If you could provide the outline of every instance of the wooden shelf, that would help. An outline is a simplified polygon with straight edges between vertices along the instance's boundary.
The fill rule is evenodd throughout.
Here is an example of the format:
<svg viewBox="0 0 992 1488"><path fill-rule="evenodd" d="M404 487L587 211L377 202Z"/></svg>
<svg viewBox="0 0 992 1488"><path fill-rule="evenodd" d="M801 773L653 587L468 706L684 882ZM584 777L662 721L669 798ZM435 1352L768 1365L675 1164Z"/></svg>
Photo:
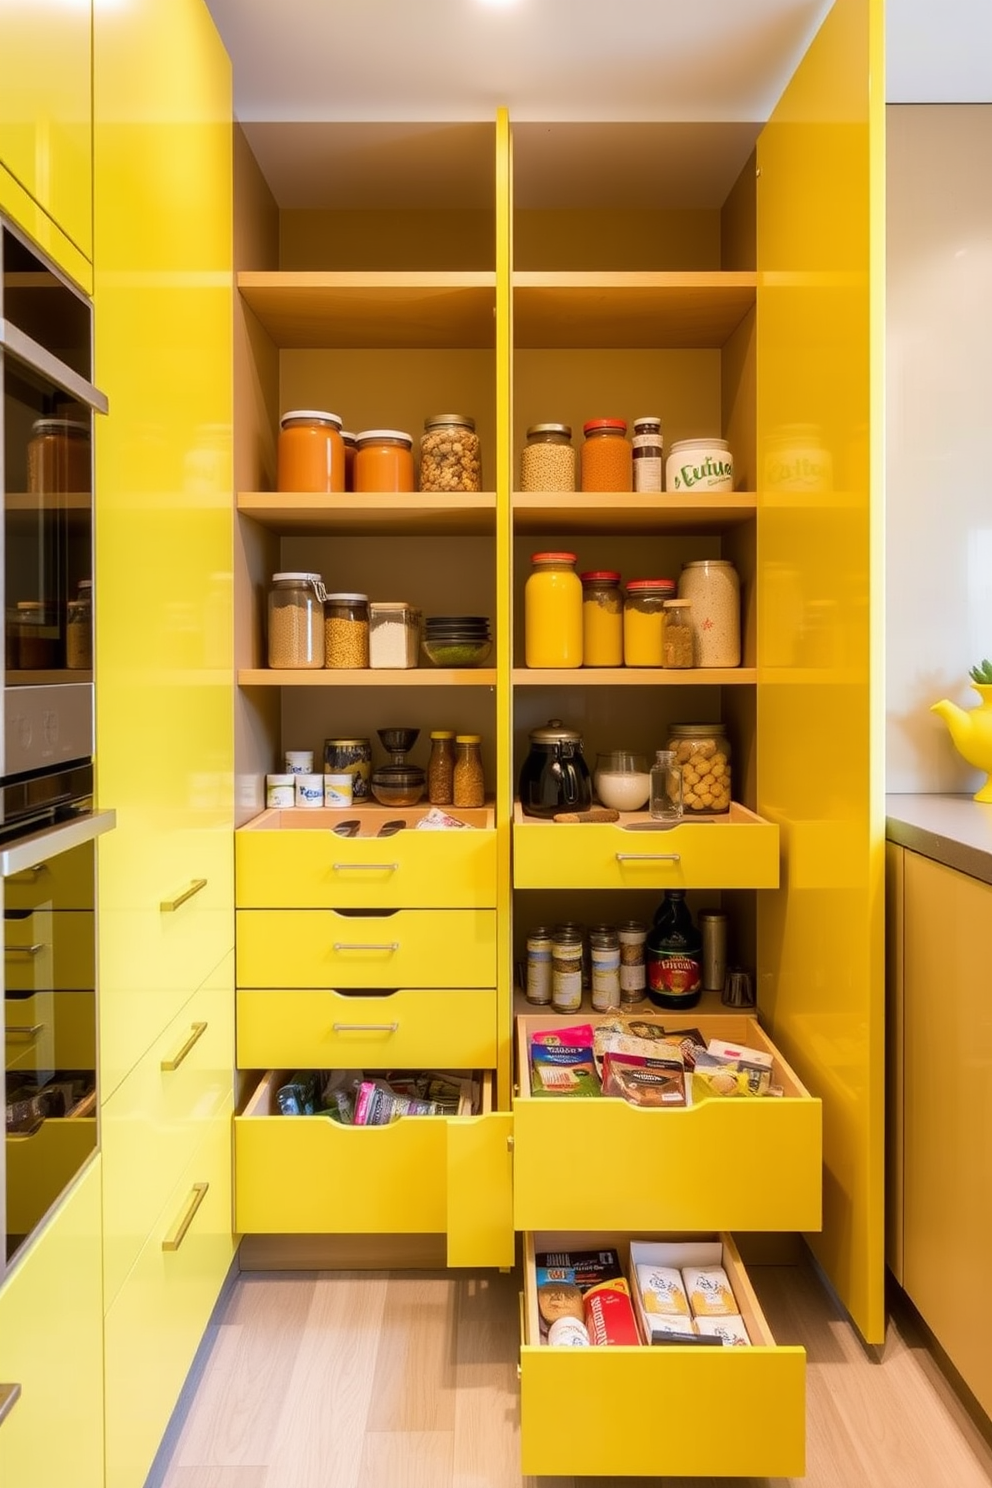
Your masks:
<svg viewBox="0 0 992 1488"><path fill-rule="evenodd" d="M619 668L532 669L516 666L511 673L513 686L534 687L570 686L604 686L641 687L652 686L714 686L755 684L758 670L750 667L701 669Z"/></svg>
<svg viewBox="0 0 992 1488"><path fill-rule="evenodd" d="M236 279L242 297L280 348L493 348L495 341L495 273L490 271L433 272L240 272Z"/></svg>
<svg viewBox="0 0 992 1488"><path fill-rule="evenodd" d="M756 301L757 275L753 272L622 272L604 273L516 271L513 275L514 342L518 348L598 348L611 347L718 348L724 344Z"/></svg>
<svg viewBox="0 0 992 1488"><path fill-rule="evenodd" d="M275 533L314 534L332 533L343 535L442 536L485 535L495 530L496 493L452 496L421 494L320 495L288 493L249 492L237 495L237 510Z"/></svg>
<svg viewBox="0 0 992 1488"><path fill-rule="evenodd" d="M512 500L514 531L520 534L558 533L564 535L655 535L674 532L699 534L720 532L754 518L758 500L754 493L736 492L703 497L683 496L673 493L646 494L624 493L514 493Z"/></svg>
<svg viewBox="0 0 992 1488"><path fill-rule="evenodd" d="M496 687L496 672L495 668L434 668L339 670L334 669L286 670L261 668L239 670L237 675L238 685L244 687L254 686L273 687L296 686L321 687L440 687L445 686Z"/></svg>
<svg viewBox="0 0 992 1488"><path fill-rule="evenodd" d="M72 683L93 683L93 671L88 669L53 668L51 669L29 669L25 670L13 669L6 671L7 686L27 686Z"/></svg>
<svg viewBox="0 0 992 1488"><path fill-rule="evenodd" d="M21 492L7 492L4 498L5 509L10 512L64 511L86 513L93 512L93 497L91 492L47 492L43 493Z"/></svg>

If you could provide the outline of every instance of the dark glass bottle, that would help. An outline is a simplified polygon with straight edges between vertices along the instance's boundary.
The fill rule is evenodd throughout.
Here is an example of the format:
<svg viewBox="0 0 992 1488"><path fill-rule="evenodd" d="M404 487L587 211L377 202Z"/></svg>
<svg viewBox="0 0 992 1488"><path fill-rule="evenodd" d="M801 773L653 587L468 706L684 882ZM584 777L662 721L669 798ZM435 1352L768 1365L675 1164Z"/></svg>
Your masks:
<svg viewBox="0 0 992 1488"><path fill-rule="evenodd" d="M702 985L701 958L702 942L685 901L685 890L667 890L645 944L648 997L657 1007L668 1009L687 1010L698 1004Z"/></svg>

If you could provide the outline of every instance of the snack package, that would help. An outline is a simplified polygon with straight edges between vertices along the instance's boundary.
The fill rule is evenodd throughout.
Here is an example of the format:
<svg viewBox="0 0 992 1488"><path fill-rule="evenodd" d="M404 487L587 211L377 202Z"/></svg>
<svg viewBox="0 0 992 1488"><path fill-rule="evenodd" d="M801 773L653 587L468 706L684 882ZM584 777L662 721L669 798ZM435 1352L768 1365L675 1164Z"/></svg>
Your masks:
<svg viewBox="0 0 992 1488"><path fill-rule="evenodd" d="M693 1105L712 1098L748 1097L761 1093L752 1089L752 1079L754 1072L738 1070L722 1064L714 1068L702 1069L696 1068L691 1075L691 1100Z"/></svg>
<svg viewBox="0 0 992 1488"><path fill-rule="evenodd" d="M571 1028L534 1035L531 1041L531 1093L535 1096L556 1096L596 1097L601 1094L599 1079L596 1072L592 1044L592 1029L588 1024Z"/></svg>
<svg viewBox="0 0 992 1488"><path fill-rule="evenodd" d="M757 1066L753 1063L747 1064L725 1055L715 1055L708 1051L698 1051L693 1074L693 1096L697 1095L695 1075L705 1075L706 1079L699 1081L699 1098L704 1099L709 1095L731 1095L764 1096L771 1091L771 1069ZM732 1081L716 1078L721 1072L734 1074L739 1077Z"/></svg>
<svg viewBox="0 0 992 1488"><path fill-rule="evenodd" d="M559 1318L550 1325L547 1342L551 1346L589 1347L591 1341L585 1323L571 1316Z"/></svg>
<svg viewBox="0 0 992 1488"><path fill-rule="evenodd" d="M695 1323L690 1319L652 1315L648 1320L649 1326L649 1343L653 1346L661 1345L672 1346L722 1346L723 1340L712 1337L701 1336L697 1331Z"/></svg>
<svg viewBox="0 0 992 1488"><path fill-rule="evenodd" d="M685 1074L680 1056L668 1058L659 1057L649 1058L637 1055L607 1053L604 1057L602 1093L607 1096L618 1096L637 1106L656 1109L686 1106Z"/></svg>
<svg viewBox="0 0 992 1488"><path fill-rule="evenodd" d="M675 1046L681 1052L686 1070L692 1071L695 1067L698 1056L706 1051L706 1040L700 1031L695 1028L681 1030L670 1030L665 1034L663 1042Z"/></svg>
<svg viewBox="0 0 992 1488"><path fill-rule="evenodd" d="M415 825L414 830L434 830L471 829L470 824L457 819L436 807L432 807Z"/></svg>
<svg viewBox="0 0 992 1488"><path fill-rule="evenodd" d="M587 1291L583 1298L586 1325L592 1346L611 1346L638 1345L641 1341L631 1300L629 1285L623 1276L601 1282Z"/></svg>
<svg viewBox="0 0 992 1488"><path fill-rule="evenodd" d="M354 1125L359 1126L372 1126L387 1125L403 1116L450 1114L450 1108L440 1102L428 1100L419 1097L400 1094L383 1080L364 1080L359 1087L354 1112Z"/></svg>
<svg viewBox="0 0 992 1488"><path fill-rule="evenodd" d="M657 1315L674 1317L689 1320L690 1307L681 1272L677 1268L638 1264L636 1268L637 1282L645 1314L652 1316Z"/></svg>
<svg viewBox="0 0 992 1488"><path fill-rule="evenodd" d="M714 1038L710 1040L705 1050L708 1054L724 1063L734 1064L743 1069L754 1069L771 1073L773 1064L773 1055L769 1052L750 1048Z"/></svg>
<svg viewBox="0 0 992 1488"><path fill-rule="evenodd" d="M750 1346L751 1342L742 1318L737 1314L728 1316L699 1318L696 1325L700 1336L720 1341L723 1346Z"/></svg>
<svg viewBox="0 0 992 1488"><path fill-rule="evenodd" d="M280 1114L285 1116L294 1115L314 1115L317 1110L317 1078L315 1072L309 1071L295 1072L290 1081L276 1091L276 1101Z"/></svg>
<svg viewBox="0 0 992 1488"><path fill-rule="evenodd" d="M681 1272L692 1313L695 1318L738 1315L739 1310L734 1294L725 1270L720 1266L698 1268L686 1266Z"/></svg>
<svg viewBox="0 0 992 1488"><path fill-rule="evenodd" d="M594 1031L593 1044L597 1068L602 1076L603 1062L607 1054L627 1054L649 1059L668 1056L669 1040L659 1037L642 1037L633 1035L623 1023L611 1022L597 1026Z"/></svg>
<svg viewBox="0 0 992 1488"><path fill-rule="evenodd" d="M549 1329L559 1319L567 1317L585 1322L583 1296L588 1289L604 1281L622 1277L622 1269L617 1251L610 1249L598 1251L538 1253L535 1257L535 1279L542 1341L548 1341Z"/></svg>

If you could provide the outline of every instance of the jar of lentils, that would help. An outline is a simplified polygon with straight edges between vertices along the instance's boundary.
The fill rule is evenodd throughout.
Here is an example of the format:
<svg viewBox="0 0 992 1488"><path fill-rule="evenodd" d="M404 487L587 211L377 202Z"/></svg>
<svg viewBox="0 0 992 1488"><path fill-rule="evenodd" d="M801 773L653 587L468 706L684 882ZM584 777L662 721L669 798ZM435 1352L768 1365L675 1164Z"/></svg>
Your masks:
<svg viewBox="0 0 992 1488"><path fill-rule="evenodd" d="M573 492L575 488L575 453L571 443L572 431L570 425L555 423L540 423L528 427L526 433L527 443L521 455L521 492Z"/></svg>
<svg viewBox="0 0 992 1488"><path fill-rule="evenodd" d="M669 730L667 749L674 753L677 768L681 772L683 813L687 816L717 815L729 812L731 800L731 748L722 723L674 723Z"/></svg>
<svg viewBox="0 0 992 1488"><path fill-rule="evenodd" d="M581 454L581 488L583 492L630 492L632 488L632 447L627 437L627 422L613 417L587 421L583 426L585 438Z"/></svg>
<svg viewBox="0 0 992 1488"><path fill-rule="evenodd" d="M369 608L367 595L354 593L326 594L324 609L324 663L327 668L340 669L363 669L369 667Z"/></svg>
<svg viewBox="0 0 992 1488"><path fill-rule="evenodd" d="M430 417L425 422L420 448L420 491L427 493L473 493L481 490L481 462L479 438L475 431L474 418L459 414L443 414Z"/></svg>
<svg viewBox="0 0 992 1488"><path fill-rule="evenodd" d="M320 574L301 572L273 573L268 598L268 666L275 669L315 669L324 667L324 588Z"/></svg>

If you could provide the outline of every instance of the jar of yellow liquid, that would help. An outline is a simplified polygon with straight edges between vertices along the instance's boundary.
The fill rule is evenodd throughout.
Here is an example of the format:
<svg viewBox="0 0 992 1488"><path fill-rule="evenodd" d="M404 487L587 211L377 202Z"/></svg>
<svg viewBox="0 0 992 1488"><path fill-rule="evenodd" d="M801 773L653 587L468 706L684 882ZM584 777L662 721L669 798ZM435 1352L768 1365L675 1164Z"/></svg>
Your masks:
<svg viewBox="0 0 992 1488"><path fill-rule="evenodd" d="M620 574L615 571L588 571L581 575L583 594L583 665L594 667L617 667L623 665L623 599L620 583Z"/></svg>
<svg viewBox="0 0 992 1488"><path fill-rule="evenodd" d="M575 570L576 554L564 552L543 552L532 555L532 571L525 584L525 661L528 668L577 668L583 665L583 605L582 584Z"/></svg>
<svg viewBox="0 0 992 1488"><path fill-rule="evenodd" d="M624 664L631 667L662 667L664 663L664 637L666 621L664 601L676 595L676 581L666 578L632 580L627 584L623 618Z"/></svg>

